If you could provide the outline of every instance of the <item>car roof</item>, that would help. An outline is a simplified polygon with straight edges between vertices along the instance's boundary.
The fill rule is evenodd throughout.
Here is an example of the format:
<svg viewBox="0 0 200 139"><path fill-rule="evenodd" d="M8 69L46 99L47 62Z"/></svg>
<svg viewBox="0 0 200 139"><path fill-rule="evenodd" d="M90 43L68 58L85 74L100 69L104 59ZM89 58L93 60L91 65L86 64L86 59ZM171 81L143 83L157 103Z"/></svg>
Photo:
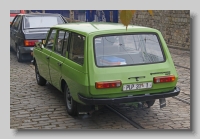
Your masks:
<svg viewBox="0 0 200 139"><path fill-rule="evenodd" d="M78 23L73 23L63 24L55 25L54 27L63 29L67 29L72 31L79 32L84 34L88 34L96 32L107 32L107 31L115 33L130 32L157 32L158 30L152 28L141 26L129 25L126 31L126 27L123 24L119 23L101 22L76 22Z"/></svg>

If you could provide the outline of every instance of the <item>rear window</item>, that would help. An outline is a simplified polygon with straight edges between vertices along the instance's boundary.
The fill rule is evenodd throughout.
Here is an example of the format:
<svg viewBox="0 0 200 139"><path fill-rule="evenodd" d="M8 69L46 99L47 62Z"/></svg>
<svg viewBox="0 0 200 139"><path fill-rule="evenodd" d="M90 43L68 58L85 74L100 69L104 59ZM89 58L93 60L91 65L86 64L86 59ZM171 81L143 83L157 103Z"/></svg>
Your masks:
<svg viewBox="0 0 200 139"><path fill-rule="evenodd" d="M109 35L95 37L94 42L95 59L98 67L117 66L131 65L146 64L162 62L164 61L164 58L160 43L156 34L126 34L128 35L120 34L122 35L117 35L107 36Z"/></svg>
<svg viewBox="0 0 200 139"><path fill-rule="evenodd" d="M61 18L60 16L26 16L24 20L24 28L43 28L47 27L48 28L58 24L63 24L64 22Z"/></svg>

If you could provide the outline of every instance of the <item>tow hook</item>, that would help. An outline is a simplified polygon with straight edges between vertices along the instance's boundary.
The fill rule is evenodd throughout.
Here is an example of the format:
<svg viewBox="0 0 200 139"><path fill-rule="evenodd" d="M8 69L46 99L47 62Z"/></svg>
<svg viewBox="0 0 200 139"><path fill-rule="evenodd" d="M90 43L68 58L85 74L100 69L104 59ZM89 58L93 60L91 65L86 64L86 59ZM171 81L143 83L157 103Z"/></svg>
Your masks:
<svg viewBox="0 0 200 139"><path fill-rule="evenodd" d="M160 98L159 100L160 104L160 108L166 107L166 99L164 98Z"/></svg>

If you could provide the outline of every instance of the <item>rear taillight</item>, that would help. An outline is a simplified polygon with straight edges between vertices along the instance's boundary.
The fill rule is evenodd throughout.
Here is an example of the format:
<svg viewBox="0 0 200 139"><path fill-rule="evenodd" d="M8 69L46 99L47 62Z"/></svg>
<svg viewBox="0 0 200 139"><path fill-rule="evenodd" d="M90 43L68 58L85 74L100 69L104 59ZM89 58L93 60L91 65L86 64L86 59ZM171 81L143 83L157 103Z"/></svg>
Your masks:
<svg viewBox="0 0 200 139"><path fill-rule="evenodd" d="M153 79L154 83L163 83L176 81L174 80L176 79L175 76L171 75L170 76L166 76L154 77Z"/></svg>
<svg viewBox="0 0 200 139"><path fill-rule="evenodd" d="M24 40L24 45L27 46L35 46L35 42L38 42L38 40Z"/></svg>
<svg viewBox="0 0 200 139"><path fill-rule="evenodd" d="M117 80L118 81L109 81L101 82L97 82L95 83L95 87L98 89L111 88L116 88L121 86L121 81Z"/></svg>
<svg viewBox="0 0 200 139"><path fill-rule="evenodd" d="M25 14L25 10L20 10L21 15L22 14Z"/></svg>

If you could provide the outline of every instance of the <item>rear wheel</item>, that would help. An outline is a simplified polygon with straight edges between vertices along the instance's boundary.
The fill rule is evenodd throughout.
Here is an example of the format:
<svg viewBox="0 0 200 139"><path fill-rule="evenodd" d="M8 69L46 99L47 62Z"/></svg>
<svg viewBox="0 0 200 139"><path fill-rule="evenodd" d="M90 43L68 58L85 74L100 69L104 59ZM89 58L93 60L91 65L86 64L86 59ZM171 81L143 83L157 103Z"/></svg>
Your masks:
<svg viewBox="0 0 200 139"><path fill-rule="evenodd" d="M42 86L46 85L46 81L47 82L39 73L38 66L37 68L37 63L35 63L35 71L37 84Z"/></svg>
<svg viewBox="0 0 200 139"><path fill-rule="evenodd" d="M73 116L77 116L78 115L77 106L77 102L73 100L73 99L71 95L70 91L67 85L65 85L64 94L66 108L69 115Z"/></svg>
<svg viewBox="0 0 200 139"><path fill-rule="evenodd" d="M154 105L155 101L156 100L149 100L151 101L146 101L146 102L148 106L148 108L149 108Z"/></svg>

